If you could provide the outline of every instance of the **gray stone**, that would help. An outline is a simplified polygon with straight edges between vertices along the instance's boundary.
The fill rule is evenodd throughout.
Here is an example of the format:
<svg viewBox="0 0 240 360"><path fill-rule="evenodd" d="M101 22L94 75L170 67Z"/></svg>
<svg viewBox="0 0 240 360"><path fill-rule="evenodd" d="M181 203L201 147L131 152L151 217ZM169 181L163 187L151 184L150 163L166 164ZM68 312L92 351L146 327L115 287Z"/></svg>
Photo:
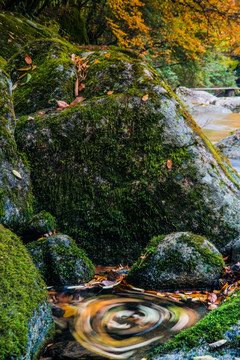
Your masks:
<svg viewBox="0 0 240 360"><path fill-rule="evenodd" d="M166 236L160 236L153 238L147 246L142 255L133 266L129 274L129 281L139 287L154 289L183 289L205 287L211 286L214 281L219 278L223 270L224 263L221 255L217 249L207 240L203 237L186 232L179 232L170 234Z"/></svg>
<svg viewBox="0 0 240 360"><path fill-rule="evenodd" d="M232 251L232 263L235 264L238 262L240 262L240 239L239 239L233 244Z"/></svg>
<svg viewBox="0 0 240 360"><path fill-rule="evenodd" d="M95 269L92 263L87 257L84 251L77 246L73 239L66 235L57 234L46 238L35 241L26 245L36 267L40 272L48 285L73 285L87 282L93 278L95 271Z"/></svg>
<svg viewBox="0 0 240 360"><path fill-rule="evenodd" d="M240 97L238 96L234 97L230 97L218 98L217 99L212 101L212 105L213 104L218 107L224 107L232 111L232 112L239 113L240 111Z"/></svg>

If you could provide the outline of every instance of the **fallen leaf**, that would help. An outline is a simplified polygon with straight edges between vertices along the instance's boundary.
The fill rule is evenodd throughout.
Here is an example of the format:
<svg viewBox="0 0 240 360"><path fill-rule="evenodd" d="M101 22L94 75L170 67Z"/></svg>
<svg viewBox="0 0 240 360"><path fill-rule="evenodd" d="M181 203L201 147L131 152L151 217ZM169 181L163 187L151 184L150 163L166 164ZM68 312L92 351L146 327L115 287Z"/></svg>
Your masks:
<svg viewBox="0 0 240 360"><path fill-rule="evenodd" d="M18 78L21 79L27 75L27 73L25 73Z"/></svg>
<svg viewBox="0 0 240 360"><path fill-rule="evenodd" d="M25 62L29 65L32 64L32 60L30 56L29 55L28 53L25 58Z"/></svg>
<svg viewBox="0 0 240 360"><path fill-rule="evenodd" d="M81 83L78 88L80 90L78 91L82 91L85 87L85 84L83 83Z"/></svg>
<svg viewBox="0 0 240 360"><path fill-rule="evenodd" d="M38 111L39 114L44 114L44 112L42 111Z"/></svg>
<svg viewBox="0 0 240 360"><path fill-rule="evenodd" d="M38 67L35 65L32 66L32 71L36 69Z"/></svg>
<svg viewBox="0 0 240 360"><path fill-rule="evenodd" d="M212 350L213 349L215 349L222 346L228 342L228 340L226 339L222 339L213 343L209 344L209 348Z"/></svg>
<svg viewBox="0 0 240 360"><path fill-rule="evenodd" d="M142 101L147 101L149 97L149 95L147 94L142 97Z"/></svg>
<svg viewBox="0 0 240 360"><path fill-rule="evenodd" d="M17 88L18 84L19 83L15 83L12 88L12 92L13 91Z"/></svg>
<svg viewBox="0 0 240 360"><path fill-rule="evenodd" d="M30 116L27 118L27 121L34 120L34 118Z"/></svg>
<svg viewBox="0 0 240 360"><path fill-rule="evenodd" d="M32 76L28 73L26 78L26 82L27 84L30 80Z"/></svg>
<svg viewBox="0 0 240 360"><path fill-rule="evenodd" d="M97 58L93 63L93 65L100 63L100 62Z"/></svg>
<svg viewBox="0 0 240 360"><path fill-rule="evenodd" d="M76 99L72 102L71 102L70 106L76 105L77 104L85 100L85 98L81 97L76 97Z"/></svg>
<svg viewBox="0 0 240 360"><path fill-rule="evenodd" d="M108 91L107 94L109 95L111 95L115 92L113 91Z"/></svg>
<svg viewBox="0 0 240 360"><path fill-rule="evenodd" d="M76 59L75 54L73 54L71 55L71 59L74 63Z"/></svg>
<svg viewBox="0 0 240 360"><path fill-rule="evenodd" d="M59 108L58 107L59 110L63 109L70 106L69 105L69 104L64 101L57 101L57 104Z"/></svg>
<svg viewBox="0 0 240 360"><path fill-rule="evenodd" d="M17 171L16 170L12 170L12 172L17 178L22 179L22 178L21 174Z"/></svg>
<svg viewBox="0 0 240 360"><path fill-rule="evenodd" d="M104 57L109 58L111 55L111 53L108 53L104 55L106 56Z"/></svg>
<svg viewBox="0 0 240 360"><path fill-rule="evenodd" d="M170 169L171 169L172 165L172 160L167 160L167 168Z"/></svg>
<svg viewBox="0 0 240 360"><path fill-rule="evenodd" d="M8 39L8 43L11 43L13 41L10 39Z"/></svg>
<svg viewBox="0 0 240 360"><path fill-rule="evenodd" d="M27 71L31 69L31 66L26 66L28 67L24 67L17 70L19 71Z"/></svg>
<svg viewBox="0 0 240 360"><path fill-rule="evenodd" d="M210 303L214 304L217 300L217 295L214 293L209 293L207 297L207 299Z"/></svg>
<svg viewBox="0 0 240 360"><path fill-rule="evenodd" d="M79 79L78 77L75 83L75 97L77 97L79 93Z"/></svg>

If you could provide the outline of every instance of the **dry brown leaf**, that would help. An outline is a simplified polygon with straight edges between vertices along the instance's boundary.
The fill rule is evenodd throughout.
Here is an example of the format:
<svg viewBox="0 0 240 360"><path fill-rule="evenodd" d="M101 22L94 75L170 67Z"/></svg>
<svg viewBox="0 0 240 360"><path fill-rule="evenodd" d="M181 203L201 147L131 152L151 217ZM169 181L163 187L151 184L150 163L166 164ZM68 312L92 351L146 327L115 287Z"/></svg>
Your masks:
<svg viewBox="0 0 240 360"><path fill-rule="evenodd" d="M31 69L31 66L28 66L18 69L18 71L27 71Z"/></svg>
<svg viewBox="0 0 240 360"><path fill-rule="evenodd" d="M58 101L57 100L58 110L61 110L67 107L69 107L69 104L64 101Z"/></svg>
<svg viewBox="0 0 240 360"><path fill-rule="evenodd" d="M71 102L70 106L76 105L77 104L85 100L85 98L81 97L76 97L76 99L72 102Z"/></svg>
<svg viewBox="0 0 240 360"><path fill-rule="evenodd" d="M209 293L207 297L207 299L210 303L214 304L217 300L217 295L214 293Z"/></svg>
<svg viewBox="0 0 240 360"><path fill-rule="evenodd" d="M85 84L83 83L81 83L78 88L80 90L78 91L82 91L85 87Z"/></svg>
<svg viewBox="0 0 240 360"><path fill-rule="evenodd" d="M109 95L111 95L115 92L113 91L108 91L107 94Z"/></svg>
<svg viewBox="0 0 240 360"><path fill-rule="evenodd" d="M171 169L172 165L172 160L167 160L167 168L170 169Z"/></svg>
<svg viewBox="0 0 240 360"><path fill-rule="evenodd" d="M77 97L79 93L79 79L78 77L75 83L75 97Z"/></svg>
<svg viewBox="0 0 240 360"><path fill-rule="evenodd" d="M104 57L109 58L111 55L111 53L108 53L104 55L106 56Z"/></svg>
<svg viewBox="0 0 240 360"><path fill-rule="evenodd" d="M32 60L30 56L29 55L28 53L25 58L25 62L29 65L33 64L32 63Z"/></svg>
<svg viewBox="0 0 240 360"><path fill-rule="evenodd" d="M93 65L100 63L100 62L97 58L93 63Z"/></svg>
<svg viewBox="0 0 240 360"><path fill-rule="evenodd" d="M147 101L149 97L149 95L147 94L142 97L142 101Z"/></svg>

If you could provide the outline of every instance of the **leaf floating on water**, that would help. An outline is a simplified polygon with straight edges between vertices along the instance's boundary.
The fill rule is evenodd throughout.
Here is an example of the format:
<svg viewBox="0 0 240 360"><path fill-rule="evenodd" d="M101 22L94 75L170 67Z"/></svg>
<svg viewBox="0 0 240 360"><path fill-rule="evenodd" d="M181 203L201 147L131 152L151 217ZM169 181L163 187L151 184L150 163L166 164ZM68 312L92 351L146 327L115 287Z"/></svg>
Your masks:
<svg viewBox="0 0 240 360"><path fill-rule="evenodd" d="M25 62L29 65L33 64L32 63L32 60L30 56L29 55L28 53L25 58Z"/></svg>
<svg viewBox="0 0 240 360"><path fill-rule="evenodd" d="M16 170L12 170L12 172L18 179L22 179L22 178L21 174L17 171Z"/></svg>
<svg viewBox="0 0 240 360"><path fill-rule="evenodd" d="M170 169L171 169L172 165L172 160L167 160L167 168Z"/></svg>
<svg viewBox="0 0 240 360"><path fill-rule="evenodd" d="M149 99L149 95L147 94L142 97L142 101L147 101Z"/></svg>

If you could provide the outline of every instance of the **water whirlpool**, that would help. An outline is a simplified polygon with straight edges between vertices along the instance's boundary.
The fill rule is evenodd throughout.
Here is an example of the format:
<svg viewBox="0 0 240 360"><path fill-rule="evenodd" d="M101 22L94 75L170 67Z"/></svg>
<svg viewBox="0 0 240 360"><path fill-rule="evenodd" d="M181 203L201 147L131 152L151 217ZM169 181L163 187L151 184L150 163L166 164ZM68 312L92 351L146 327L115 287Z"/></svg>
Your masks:
<svg viewBox="0 0 240 360"><path fill-rule="evenodd" d="M81 303L75 317L72 330L74 337L86 348L104 357L115 359L123 359L132 358L135 353L140 354L142 349L154 342L164 342L173 334L192 325L197 322L200 316L198 311L165 298L160 298L154 295L138 294L132 294L105 295L87 299Z"/></svg>

